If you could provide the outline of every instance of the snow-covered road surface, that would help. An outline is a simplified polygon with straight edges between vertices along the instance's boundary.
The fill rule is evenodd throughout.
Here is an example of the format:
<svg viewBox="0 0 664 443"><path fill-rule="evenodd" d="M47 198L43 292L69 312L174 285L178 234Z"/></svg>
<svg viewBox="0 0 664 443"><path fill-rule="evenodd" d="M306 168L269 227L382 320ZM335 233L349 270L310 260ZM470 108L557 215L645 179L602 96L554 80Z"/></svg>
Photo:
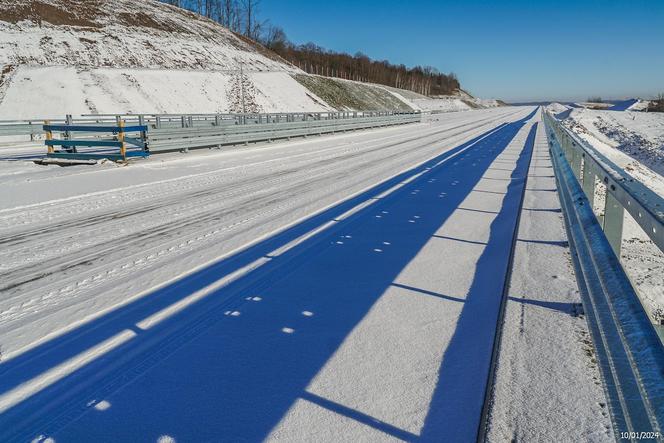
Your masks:
<svg viewBox="0 0 664 443"><path fill-rule="evenodd" d="M23 440L45 435L59 441L154 441L165 436L180 441L296 440L343 441L389 440L470 441L477 433L501 297L537 125L531 108L498 108L436 117L424 124L217 153L167 157L124 168L104 167L40 168L14 162L0 178L5 191L0 208L1 275L0 324L2 359L0 366L0 440Z"/></svg>
<svg viewBox="0 0 664 443"><path fill-rule="evenodd" d="M185 159L177 155L127 167L74 168L42 167L25 163L8 163L6 175L0 178L4 192L0 208L0 291L0 333L5 361L39 341L86 321L184 275L328 206L394 175L495 126L515 114L514 109L474 114L474 118L442 120L408 128L396 128L273 146L191 156Z"/></svg>

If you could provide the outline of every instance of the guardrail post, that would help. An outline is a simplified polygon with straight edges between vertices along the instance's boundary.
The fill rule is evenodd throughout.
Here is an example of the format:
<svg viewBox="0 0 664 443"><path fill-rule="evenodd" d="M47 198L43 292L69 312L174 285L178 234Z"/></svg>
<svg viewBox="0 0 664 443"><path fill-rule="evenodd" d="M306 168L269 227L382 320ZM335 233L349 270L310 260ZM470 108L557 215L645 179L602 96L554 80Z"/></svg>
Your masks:
<svg viewBox="0 0 664 443"><path fill-rule="evenodd" d="M147 151L148 147L147 136L147 132L142 130L140 134L143 145L143 149ZM139 115L138 119L140 127L141 126L145 126L145 119L144 115Z"/></svg>
<svg viewBox="0 0 664 443"><path fill-rule="evenodd" d="M71 126L73 121L72 119L72 115L68 114L66 116L66 125ZM64 138L68 140L71 138L71 133L70 131L66 131L64 134Z"/></svg>
<svg viewBox="0 0 664 443"><path fill-rule="evenodd" d="M121 144L120 149L120 153L124 161L125 160L126 162L126 153L125 138L124 129L123 131L124 126L124 122L120 119L118 126L120 130L118 134L118 140Z"/></svg>
<svg viewBox="0 0 664 443"><path fill-rule="evenodd" d="M603 225L603 229L610 245L617 257L620 258L622 238L624 214L624 210L621 204L613 195L609 186L607 186L606 192L605 207Z"/></svg>
<svg viewBox="0 0 664 443"><path fill-rule="evenodd" d="M46 130L46 140L53 140L53 136L52 131L48 130L47 132ZM47 145L47 152L49 153L53 153L54 151L54 147L51 145ZM50 125L50 120L45 120L43 124L47 126Z"/></svg>
<svg viewBox="0 0 664 443"><path fill-rule="evenodd" d="M576 150L576 144L573 140L571 143L572 147L572 165L574 174L580 182L581 180L581 154L577 148Z"/></svg>
<svg viewBox="0 0 664 443"><path fill-rule="evenodd" d="M594 203L595 187L595 173L590 168L590 162L587 161L584 155L583 162L583 166L582 187L592 207Z"/></svg>

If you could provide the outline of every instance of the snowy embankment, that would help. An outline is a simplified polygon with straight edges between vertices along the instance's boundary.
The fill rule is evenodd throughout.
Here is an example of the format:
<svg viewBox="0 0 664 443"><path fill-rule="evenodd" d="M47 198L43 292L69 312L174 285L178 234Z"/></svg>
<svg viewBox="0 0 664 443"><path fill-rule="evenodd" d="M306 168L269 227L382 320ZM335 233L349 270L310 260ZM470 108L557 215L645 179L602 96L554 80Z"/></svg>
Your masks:
<svg viewBox="0 0 664 443"><path fill-rule="evenodd" d="M243 107L248 112L277 112L324 111L333 109L285 72L222 72L211 72L163 69L122 69L100 68L81 70L74 67L58 66L47 67L23 66L18 68L15 77L0 104L0 120L48 118L62 119L64 115L131 113L135 114L222 113L242 112Z"/></svg>
<svg viewBox="0 0 664 443"><path fill-rule="evenodd" d="M450 97L448 98L420 99L413 99L412 102L422 110L433 112L435 113L440 112L447 112L466 111L474 108L463 100L457 97Z"/></svg>
<svg viewBox="0 0 664 443"><path fill-rule="evenodd" d="M563 105L559 103L552 103L546 106L546 110L550 112L555 115L555 114L559 114L568 110L570 108L567 106Z"/></svg>
<svg viewBox="0 0 664 443"><path fill-rule="evenodd" d="M661 196L664 196L664 114L623 111L604 111L585 109L575 109L563 123L597 149L604 155L635 178ZM664 323L664 256L627 212L625 216L622 252L622 259L633 282L636 286L651 317L658 323ZM598 188L600 196L605 193L601 184ZM597 211L604 207L599 203Z"/></svg>
<svg viewBox="0 0 664 443"><path fill-rule="evenodd" d="M453 111L498 106L497 101L475 99L467 95L446 100L432 100L412 92L379 85L306 74L259 44L235 34L211 20L153 0L136 3L130 0L111 0L103 2L64 0L6 0L0 4L0 120L60 118L67 114L180 113L285 112L333 110L381 110L385 109Z"/></svg>
<svg viewBox="0 0 664 443"><path fill-rule="evenodd" d="M292 75L304 73L262 46L235 34L211 20L156 1L143 1L139 6L131 0L116 0L104 2L86 2L67 0L6 0L0 4L0 119L35 119L47 117L62 117L67 114L178 113L285 112L330 110L336 109L294 79ZM412 109L407 102L381 88L356 82L341 83L349 96L359 99L355 108L343 102L337 109L388 109L380 95L393 99L389 109ZM366 90L378 92L365 99Z"/></svg>
<svg viewBox="0 0 664 443"><path fill-rule="evenodd" d="M313 111L333 109L289 76L299 70L253 42L243 39L211 21L179 9L153 1L142 2L139 9L129 0L115 0L111 2L72 2L64 0L50 0L27 5L22 1L9 0L0 5L0 67L4 67L0 85L0 119L62 118L66 114L151 113L200 113Z"/></svg>

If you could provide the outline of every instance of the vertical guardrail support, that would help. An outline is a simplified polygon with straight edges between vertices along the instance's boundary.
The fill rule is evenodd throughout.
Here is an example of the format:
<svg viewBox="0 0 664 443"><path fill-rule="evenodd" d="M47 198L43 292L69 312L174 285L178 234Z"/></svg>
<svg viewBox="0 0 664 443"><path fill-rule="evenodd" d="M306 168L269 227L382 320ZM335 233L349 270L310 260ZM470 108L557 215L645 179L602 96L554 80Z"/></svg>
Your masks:
<svg viewBox="0 0 664 443"><path fill-rule="evenodd" d="M121 119L118 124L118 127L120 130L118 134L118 140L120 143L120 155L122 156L123 160L126 160L126 151L125 138L124 127L124 123Z"/></svg>
<svg viewBox="0 0 664 443"><path fill-rule="evenodd" d="M65 120L66 125L72 125L73 120L71 114L67 114ZM71 133L70 131L66 131L64 134L64 138L68 140L71 139Z"/></svg>
<svg viewBox="0 0 664 443"><path fill-rule="evenodd" d="M624 210L619 201L614 197L612 193L607 191L605 201L605 207L603 223L603 229L610 245L617 257L620 257L623 230Z"/></svg>
<svg viewBox="0 0 664 443"><path fill-rule="evenodd" d="M584 156L583 159L583 169L582 184L583 190L588 198L591 205L593 205L595 196L596 178L595 174L592 170L591 166Z"/></svg>
<svg viewBox="0 0 664 443"><path fill-rule="evenodd" d="M46 133L46 140L49 141L53 140L53 135L51 130L47 130ZM51 145L47 145L47 153L52 154L54 151L54 147ZM45 120L44 123L45 126L50 126L50 120Z"/></svg>

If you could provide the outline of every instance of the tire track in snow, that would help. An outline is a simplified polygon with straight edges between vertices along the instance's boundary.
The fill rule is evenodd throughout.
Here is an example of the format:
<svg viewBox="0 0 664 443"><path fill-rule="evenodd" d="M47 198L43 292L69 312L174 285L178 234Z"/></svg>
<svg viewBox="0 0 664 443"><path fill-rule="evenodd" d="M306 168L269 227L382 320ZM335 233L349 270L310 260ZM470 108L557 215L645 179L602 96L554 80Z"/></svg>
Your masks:
<svg viewBox="0 0 664 443"><path fill-rule="evenodd" d="M108 222L104 227L104 231L115 232L114 227L119 226L126 230L128 225L133 226L133 221L124 219L153 211L148 219L154 222L150 225L141 229L147 234L153 229L162 227L160 220L169 220L168 224L173 224L173 219L186 223L186 217L197 216L206 205L217 203L221 199L233 197L238 192L225 193L213 188L177 196L155 204L134 209L97 216L77 221L60 223L34 231L29 231L22 234L0 238L0 244L6 244L0 256L11 257L15 260L28 253L28 260L22 265L8 266L7 260L3 260L5 268L0 276L5 281L10 281L1 290L9 290L20 284L15 281L20 280L15 274L27 274L31 268L48 260L48 256L42 256L40 261L36 261L33 242L41 238L41 250L48 252L53 256L61 257L67 250L62 250L61 244L68 244L83 250L96 244L102 244L103 250L108 250L107 245L135 238L134 234L128 234L116 240L115 236L108 240L100 237L98 224ZM329 157L322 160L316 158L317 166L306 173L313 176L331 164L371 154L377 151L399 146L409 142L435 136L459 128L454 127L427 135L378 147L370 150L355 147L348 150L349 155L341 159L334 153ZM268 180L255 187L240 190L240 192L249 193L261 188L271 186L284 180L272 180L273 177L280 178L290 174L300 172L301 167L297 166L285 171L272 172L256 177L252 177L233 183L234 189L259 180ZM33 277L23 277L26 283L40 278L34 276L49 274L42 271L37 273L32 272ZM88 228L89 239L87 244L80 238L87 233L80 228ZM23 248L15 249L8 246L27 243ZM59 231L66 229L74 232L68 236ZM186 209L195 209L187 215ZM185 199L185 204L179 201Z"/></svg>
<svg viewBox="0 0 664 443"><path fill-rule="evenodd" d="M193 227L198 226L205 228L211 223L222 219L224 214L219 214L215 208L205 214L177 225L168 224L157 230L147 230L117 239L104 249L98 250L94 246L88 255L78 256L64 263L59 257L54 260L50 268L44 266L36 273L24 275L22 281L12 281L2 290L7 291L23 284L32 283L50 276L57 276L57 280L49 285L40 285L29 293L19 292L4 299L2 305L10 304L10 308L0 311L0 323L3 329L30 314L44 314L44 309L51 305L60 306L59 300L81 291L91 289L111 278L117 279L142 269L155 258L163 257L167 252L172 253L179 251L186 252L183 247L192 246L193 240L184 240L178 235L178 240L168 243L158 243L159 250L155 252L153 247L147 255L143 252L150 247L149 241L163 237L173 237L166 234L180 233L186 229L193 229L189 238L208 239L212 235L222 234L233 228L253 220L262 215L268 215L284 208L293 209L288 203L279 205L268 211L262 210L269 202L261 200L256 204L242 207L238 210L230 210L226 213L240 212L244 214L257 209L259 214L231 223L226 228L216 229L201 236ZM347 172L343 170L320 175L309 172L299 181L297 186L290 186L280 192L283 194L269 203L287 201L290 195L301 193L308 188L317 188L322 181L334 183L347 178ZM124 253L127 244L135 241L139 243L133 244L134 249L139 249L141 253L127 257ZM382 157L383 161L406 156L408 151L401 150L391 155ZM356 169L361 169L373 163L373 159L369 159L364 162L356 165ZM109 262L106 258L115 252L122 257L118 260ZM67 271L79 271L69 280L61 274ZM329 164L337 161L331 160L315 169L326 170ZM11 303L18 298L27 299L18 306ZM259 184L254 188L263 188L265 184ZM467 134L467 130L453 135ZM242 189L239 193L251 194ZM316 180L312 182L310 176L315 176ZM100 260L94 268L89 267ZM417 146L425 146L430 141ZM329 196L337 192L332 190ZM404 143L398 143L394 146L399 146ZM30 265L28 272L34 267Z"/></svg>

